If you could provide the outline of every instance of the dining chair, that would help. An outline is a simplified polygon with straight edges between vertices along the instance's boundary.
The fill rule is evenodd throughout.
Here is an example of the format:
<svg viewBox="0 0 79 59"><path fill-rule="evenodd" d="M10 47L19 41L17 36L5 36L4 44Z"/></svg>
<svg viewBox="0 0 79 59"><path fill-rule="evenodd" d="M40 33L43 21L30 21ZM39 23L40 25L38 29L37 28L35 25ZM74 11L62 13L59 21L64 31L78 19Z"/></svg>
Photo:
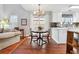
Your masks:
<svg viewBox="0 0 79 59"><path fill-rule="evenodd" d="M30 34L31 38L30 44L31 42L32 44L33 39L36 39L36 41L38 37L38 33L33 32L35 31L30 31L31 36Z"/></svg>
<svg viewBox="0 0 79 59"><path fill-rule="evenodd" d="M46 31L43 33L42 34L43 39L47 39L48 44L49 43L50 35L50 31Z"/></svg>
<svg viewBox="0 0 79 59"><path fill-rule="evenodd" d="M77 44L78 47L79 45L79 34L74 33L74 39L76 40Z"/></svg>

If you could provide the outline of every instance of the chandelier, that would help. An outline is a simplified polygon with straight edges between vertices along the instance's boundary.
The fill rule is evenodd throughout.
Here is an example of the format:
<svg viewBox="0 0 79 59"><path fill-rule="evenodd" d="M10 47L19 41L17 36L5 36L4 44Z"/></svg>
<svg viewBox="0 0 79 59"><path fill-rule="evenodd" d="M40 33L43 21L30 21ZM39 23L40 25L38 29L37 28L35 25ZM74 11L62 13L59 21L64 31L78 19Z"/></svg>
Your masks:
<svg viewBox="0 0 79 59"><path fill-rule="evenodd" d="M40 7L40 4L38 4L38 8L33 11L33 15L40 16L44 16L45 15L45 11Z"/></svg>

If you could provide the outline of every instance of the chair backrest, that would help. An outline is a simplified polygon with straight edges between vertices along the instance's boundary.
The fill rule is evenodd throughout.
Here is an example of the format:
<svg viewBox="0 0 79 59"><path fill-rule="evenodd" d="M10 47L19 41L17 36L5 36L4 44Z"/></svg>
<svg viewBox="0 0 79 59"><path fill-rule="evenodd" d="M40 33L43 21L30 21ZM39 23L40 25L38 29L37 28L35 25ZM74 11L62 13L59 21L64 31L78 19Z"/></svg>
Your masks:
<svg viewBox="0 0 79 59"><path fill-rule="evenodd" d="M33 35L36 35L39 34L33 31L31 31L32 36Z"/></svg>
<svg viewBox="0 0 79 59"><path fill-rule="evenodd" d="M37 33L34 31L33 32L30 28L30 35L33 36L37 36L39 34Z"/></svg>
<svg viewBox="0 0 79 59"><path fill-rule="evenodd" d="M45 37L49 36L50 32L49 34L49 31L46 31L42 33L42 36L47 36Z"/></svg>
<svg viewBox="0 0 79 59"><path fill-rule="evenodd" d="M39 35L39 33L35 31L31 31L33 30L30 28L30 32L31 36L35 35ZM50 29L46 31L41 31L42 34L40 35L49 35L50 33Z"/></svg>
<svg viewBox="0 0 79 59"><path fill-rule="evenodd" d="M46 31L44 32L50 34L50 29Z"/></svg>

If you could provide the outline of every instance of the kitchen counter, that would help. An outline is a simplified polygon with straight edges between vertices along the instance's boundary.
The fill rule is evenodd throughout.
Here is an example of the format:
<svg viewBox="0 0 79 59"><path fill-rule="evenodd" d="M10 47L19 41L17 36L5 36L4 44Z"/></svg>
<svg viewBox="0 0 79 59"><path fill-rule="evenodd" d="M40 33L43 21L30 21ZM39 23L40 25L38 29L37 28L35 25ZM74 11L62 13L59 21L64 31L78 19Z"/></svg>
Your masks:
<svg viewBox="0 0 79 59"><path fill-rule="evenodd" d="M50 28L53 29L68 29L65 27L52 27L54 28Z"/></svg>
<svg viewBox="0 0 79 59"><path fill-rule="evenodd" d="M76 33L79 33L79 28L75 28L67 27L54 27L52 28L51 29L51 35L54 40L58 43L66 43L67 39L67 34L68 30L70 32ZM74 36L76 39L78 37L75 33Z"/></svg>
<svg viewBox="0 0 79 59"><path fill-rule="evenodd" d="M51 29L51 35L53 36L51 36L53 40L55 40L58 44L65 43L66 43L67 37L67 28L66 27L60 28L58 27L54 28L56 27L52 28Z"/></svg>
<svg viewBox="0 0 79 59"><path fill-rule="evenodd" d="M50 29L58 29L63 30L61 29L65 30L75 32L79 32L79 28L73 28L61 27L55 27Z"/></svg>
<svg viewBox="0 0 79 59"><path fill-rule="evenodd" d="M69 29L68 30L68 31L73 32L75 32L79 33L79 28L71 28Z"/></svg>

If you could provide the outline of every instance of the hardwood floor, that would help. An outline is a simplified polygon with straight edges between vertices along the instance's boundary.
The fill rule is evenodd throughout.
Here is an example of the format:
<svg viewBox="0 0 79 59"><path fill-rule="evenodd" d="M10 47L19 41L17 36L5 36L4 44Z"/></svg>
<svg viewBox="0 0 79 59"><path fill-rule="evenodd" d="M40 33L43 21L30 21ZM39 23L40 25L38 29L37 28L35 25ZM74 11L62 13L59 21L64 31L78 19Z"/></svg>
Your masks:
<svg viewBox="0 0 79 59"><path fill-rule="evenodd" d="M1 50L0 49L0 54L10 54L23 43L26 39L22 39L21 41L10 46Z"/></svg>
<svg viewBox="0 0 79 59"><path fill-rule="evenodd" d="M30 42L30 39L26 37L25 39L21 40L22 41L15 44L4 49L0 51L1 54L65 54L66 52L66 45L64 44L53 44L52 42L42 45L44 46L39 46L34 42L33 41L31 45L29 42Z"/></svg>

